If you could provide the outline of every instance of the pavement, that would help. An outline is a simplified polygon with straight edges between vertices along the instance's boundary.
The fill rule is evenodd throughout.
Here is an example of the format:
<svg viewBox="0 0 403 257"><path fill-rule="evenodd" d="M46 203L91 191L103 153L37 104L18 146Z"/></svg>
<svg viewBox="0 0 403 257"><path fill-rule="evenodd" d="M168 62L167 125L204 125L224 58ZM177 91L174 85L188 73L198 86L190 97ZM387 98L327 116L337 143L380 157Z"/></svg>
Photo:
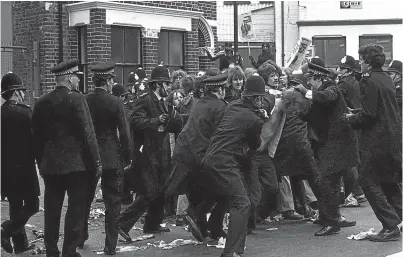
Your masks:
<svg viewBox="0 0 403 257"><path fill-rule="evenodd" d="M381 226L367 202L360 207L341 209L342 214L350 220L357 220L357 226L343 229L339 234L326 237L316 237L312 234L321 228L309 221L298 221L294 222L286 221L273 222L258 226L253 235L248 235L244 257L346 257L383 257L402 252L402 241L394 242L378 243L365 240L359 241L346 239L349 236L373 228L377 231L381 230ZM173 218L165 220L171 232L157 235L151 239L127 244L119 241L118 246L144 246L145 249L117 253L116 256L132 256L163 257L167 256L178 257L201 257L220 256L222 249L213 248L202 245L187 245L165 250L146 244L162 240L169 243L176 239L194 240L191 234L182 227L175 227ZM105 237L104 230L104 218L102 214L90 221L89 227L90 233L90 238L86 243L83 250L77 250L83 256L99 256L95 251L102 251ZM26 229L29 241L37 239L32 230L44 230L44 212L40 211L29 220ZM1 222L8 218L8 202L1 202ZM129 232L132 238L143 235L142 231L133 229ZM93 202L93 209L103 210L103 203ZM35 255L30 251L18 255L23 256L45 256L45 254ZM43 208L43 180L40 179L42 193L40 199ZM36 247L44 247L43 240L36 242ZM65 213L67 208L67 195L62 211ZM1 256L12 256L2 249ZM142 223L138 222L135 227L142 228ZM59 242L59 249L62 250L62 238ZM63 230L63 223L64 215L62 215L61 230ZM403 253L395 256L403 256Z"/></svg>

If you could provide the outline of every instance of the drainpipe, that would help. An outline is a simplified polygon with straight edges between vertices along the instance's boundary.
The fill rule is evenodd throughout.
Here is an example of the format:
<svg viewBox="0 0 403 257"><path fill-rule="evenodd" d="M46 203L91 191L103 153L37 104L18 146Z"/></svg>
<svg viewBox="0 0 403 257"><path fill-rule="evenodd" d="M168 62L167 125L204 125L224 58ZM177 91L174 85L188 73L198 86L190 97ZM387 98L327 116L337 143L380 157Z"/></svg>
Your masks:
<svg viewBox="0 0 403 257"><path fill-rule="evenodd" d="M234 11L234 50L235 54L238 53L238 4L235 0L233 3Z"/></svg>
<svg viewBox="0 0 403 257"><path fill-rule="evenodd" d="M63 2L58 2L58 10L59 28L59 41L59 63L63 62L63 19L62 15Z"/></svg>
<svg viewBox="0 0 403 257"><path fill-rule="evenodd" d="M281 40L282 44L281 49L281 53L282 67L284 67L285 63L284 64L285 60L284 41L285 32L284 31L284 1L281 1L281 34Z"/></svg>

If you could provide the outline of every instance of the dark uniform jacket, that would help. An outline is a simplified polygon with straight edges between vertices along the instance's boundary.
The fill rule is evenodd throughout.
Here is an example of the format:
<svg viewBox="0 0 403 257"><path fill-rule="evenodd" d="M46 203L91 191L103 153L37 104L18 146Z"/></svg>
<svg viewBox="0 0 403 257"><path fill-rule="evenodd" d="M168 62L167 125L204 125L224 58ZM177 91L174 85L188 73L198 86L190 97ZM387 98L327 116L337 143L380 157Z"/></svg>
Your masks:
<svg viewBox="0 0 403 257"><path fill-rule="evenodd" d="M346 170L355 166L359 163L357 135L350 125L346 124L341 121L342 114L348 112L346 103L341 90L332 81L324 81L322 86L319 89L312 92L312 97L313 103L311 108L305 118L312 128L318 140L313 150L315 155L320 176L326 176Z"/></svg>
<svg viewBox="0 0 403 257"><path fill-rule="evenodd" d="M198 99L194 98L194 97L190 95L186 97L185 97L183 101L183 104L180 106L179 111L184 121L184 124L186 124L187 120L188 120L191 109L195 106L198 101Z"/></svg>
<svg viewBox="0 0 403 257"><path fill-rule="evenodd" d="M226 109L220 124L214 133L211 139L205 156L202 161L202 169L211 171L215 181L220 187L219 191L226 192L221 190L232 186L232 181L239 179L243 179L240 168L248 157L253 159L251 151L256 150L260 145L260 134L263 123L263 119L255 112L252 105L239 99L230 103ZM250 156L245 157L245 146L249 147L249 152Z"/></svg>
<svg viewBox="0 0 403 257"><path fill-rule="evenodd" d="M94 171L100 164L99 150L91 117L87 103L83 95L79 93L70 91L67 87L61 86L57 86L54 90L38 99L35 105L32 118L34 135L36 140L38 159L38 163L41 174L65 174L77 171Z"/></svg>
<svg viewBox="0 0 403 257"><path fill-rule="evenodd" d="M118 169L121 165L120 161L123 156L125 166L129 164L132 156L131 151L131 142L128 123L125 114L123 102L120 98L112 95L102 88L94 88L96 89L85 97L87 101L91 115L99 148L103 169Z"/></svg>
<svg viewBox="0 0 403 257"><path fill-rule="evenodd" d="M159 116L168 113L168 107L166 103L162 104L153 91L149 91L149 93L142 95L136 102L130 118L130 122L136 132L142 134L143 144L141 166L140 177L136 183L140 192L144 192L145 188L143 186L151 184L161 190L165 183L170 170L171 155L169 133L179 133L183 126L183 118L176 112L171 117L163 132L159 132L158 128L160 125ZM145 182L141 180L142 176L141 175L142 172L152 173L156 179L155 181L151 181ZM169 114L173 114L171 110Z"/></svg>
<svg viewBox="0 0 403 257"><path fill-rule="evenodd" d="M32 196L38 196L40 191L35 164L35 155L34 140L32 132L32 128L31 117L32 113L30 107L20 104L15 101L9 100L4 103L1 107L1 138L2 142L1 161L1 195L11 198L25 199Z"/></svg>
<svg viewBox="0 0 403 257"><path fill-rule="evenodd" d="M362 110L351 118L353 127L361 130L360 141L360 151L362 166L362 175L369 176L376 176L378 181L393 182L401 181L402 141L402 134L401 119L398 106L395 97L395 87L388 74L380 68L373 68L366 74L364 74L360 84L362 92Z"/></svg>
<svg viewBox="0 0 403 257"><path fill-rule="evenodd" d="M204 156L210 141L211 137L218 126L223 116L225 108L227 105L225 101L219 99L214 95L206 95L198 101L192 110L188 121L183 129L180 133L177 139L172 159L198 166L200 166L202 159Z"/></svg>
<svg viewBox="0 0 403 257"><path fill-rule="evenodd" d="M349 108L356 109L361 108L361 103L360 94L361 96L359 82L355 79L354 75L350 75L345 77L341 78L337 84L337 86L341 88L344 97L347 105Z"/></svg>

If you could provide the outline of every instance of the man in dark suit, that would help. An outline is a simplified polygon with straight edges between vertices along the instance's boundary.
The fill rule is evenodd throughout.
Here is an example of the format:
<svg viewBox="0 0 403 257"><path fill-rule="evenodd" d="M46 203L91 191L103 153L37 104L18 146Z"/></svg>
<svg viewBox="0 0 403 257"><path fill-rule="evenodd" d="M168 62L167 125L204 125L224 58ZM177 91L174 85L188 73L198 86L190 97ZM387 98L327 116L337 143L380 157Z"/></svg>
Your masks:
<svg viewBox="0 0 403 257"><path fill-rule="evenodd" d="M395 96L395 86L392 80L382 68L385 62L385 54L381 45L373 44L369 44L364 46L360 47L359 52L361 67L363 74L360 84L362 92L362 109L355 113L347 113L343 115L343 120L355 128L361 130L360 143L360 153L362 164L362 169L359 180L366 197L374 212L378 219L382 223L383 229L376 235L370 236L369 239L376 242L397 241L401 241L401 233L398 226L402 223L402 194L400 185L402 178L402 129L401 118L398 105Z"/></svg>
<svg viewBox="0 0 403 257"><path fill-rule="evenodd" d="M345 101L341 90L329 77L331 72L324 68L322 61L317 61L323 65L308 63L308 84L313 89L308 91L304 86L299 85L294 88L308 98L312 99L312 106L305 119L312 128L318 139L312 146L319 174L318 183L320 193L318 194L319 210L319 220L314 223L323 225L322 229L315 233L315 236L325 236L334 234L339 232L341 227L355 226L356 221L348 221L340 215L339 200L339 191L341 179L347 170L358 165L359 161L358 150L358 144L356 132L347 124L342 123L340 120L341 115L347 111L347 105Z"/></svg>
<svg viewBox="0 0 403 257"><path fill-rule="evenodd" d="M131 143L128 125L122 100L110 93L113 85L114 71L114 63L110 62L108 63L101 63L92 67L94 74L93 79L95 86L94 91L86 96L86 98L94 125L96 136L100 151L101 160L103 168L102 173L102 186L103 198L106 210L105 215L105 229L106 235L104 252L109 255L114 255L116 252L116 246L118 237L117 224L117 219L120 212L123 189L123 176L122 157L124 167L130 166L131 160ZM90 188L88 203L86 225L88 222L88 218L91 204L93 200L97 183L99 178L96 178ZM87 235L89 231L84 231Z"/></svg>
<svg viewBox="0 0 403 257"><path fill-rule="evenodd" d="M102 170L97 141L91 117L87 103L83 95L79 93L71 91L71 87L79 83L78 72L79 61L76 59L63 62L53 67L50 71L56 75L56 89L38 99L35 105L32 118L34 135L37 144L38 164L41 176L45 179L45 192L44 204L45 212L45 230L44 239L47 257L59 256L59 250L57 245L59 238L60 217L66 190L68 195L68 204L65 222L62 256L71 257L80 257L76 250L81 228L81 222L85 217L86 193L89 181L99 174Z"/></svg>
<svg viewBox="0 0 403 257"><path fill-rule="evenodd" d="M39 211L39 197L40 191L35 164L35 154L31 118L32 113L30 107L23 104L26 88L22 85L22 81L19 76L11 72L3 76L1 83L1 94L5 102L1 107L1 135L3 147L1 153L1 195L8 198L9 205L10 219L3 222L1 226L1 245L6 252L13 253L13 247L10 242L10 236L12 239L15 253L17 254L35 248L33 244L29 245L24 227L29 218Z"/></svg>
<svg viewBox="0 0 403 257"><path fill-rule="evenodd" d="M165 67L159 64L152 72L149 86L150 90L147 94L142 95L135 104L135 106L130 118L131 125L138 131L143 134L143 144L141 165L142 165L139 176L141 188L138 189L141 195L122 213L119 219L119 234L129 242L131 239L128 233L143 213L147 210L147 214L143 230L144 233L153 233L170 232L169 228L159 226L163 220L164 210L164 195L162 191L169 174L171 157L170 148L169 133L179 133L183 125L183 121L180 115L165 102L164 97L167 97L166 88L170 80L169 70Z"/></svg>

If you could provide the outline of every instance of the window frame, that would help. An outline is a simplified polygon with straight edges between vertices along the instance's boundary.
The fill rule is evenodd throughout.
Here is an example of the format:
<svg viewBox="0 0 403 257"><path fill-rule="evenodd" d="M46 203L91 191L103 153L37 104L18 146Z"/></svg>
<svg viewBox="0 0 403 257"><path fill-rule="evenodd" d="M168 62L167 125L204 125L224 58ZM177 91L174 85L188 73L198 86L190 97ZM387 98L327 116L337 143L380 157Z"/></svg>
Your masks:
<svg viewBox="0 0 403 257"><path fill-rule="evenodd" d="M361 39L379 37L390 37L391 51L391 56L390 60L385 58L385 62L384 67L388 67L389 65L393 60L393 35L391 34L364 34L359 36L358 45L359 43L358 47L360 47L365 44L361 44Z"/></svg>
<svg viewBox="0 0 403 257"><path fill-rule="evenodd" d="M185 48L186 44L185 39L186 41L185 32L186 31L179 30L161 29L159 35L159 39L161 38L161 33L168 33L168 48L167 46L168 52L168 62L170 62L170 55L171 51L169 51L170 47L169 33L181 33L182 37L182 64L180 65L172 65L169 63L165 63L165 62L162 64L170 70L170 72L181 69L181 67L185 67L185 58L186 60L185 52ZM158 52L158 58L160 64L162 60L161 61L160 57ZM159 40L159 45L161 41Z"/></svg>
<svg viewBox="0 0 403 257"><path fill-rule="evenodd" d="M134 69L131 71L134 71L139 67L143 65L143 49L142 42L143 38L141 28L142 27L134 26L133 26L111 25L111 34L112 36L112 31L114 28L118 28L123 29L122 48L120 50L122 54L122 57L124 58L125 54L125 50L126 44L125 40L126 36L126 30L129 29L133 29L138 30L139 39L138 40L139 47L138 62L127 62L123 59L123 62L116 61L116 67L120 68L121 70L121 74L117 74L116 72L116 68L115 69L115 76L123 81L115 81L121 83L122 85L126 85L127 83L126 81L128 77L126 73L126 77L125 75L125 68L130 68ZM112 56L113 49L112 40L111 38L111 59L113 60L114 56Z"/></svg>
<svg viewBox="0 0 403 257"><path fill-rule="evenodd" d="M318 56L317 45L318 44L314 44L314 40L325 40L340 39L344 39L344 53L342 57L341 57L339 61L346 55L347 51L347 43L346 36L338 35L328 35L330 36L322 35L314 35L316 36L312 36L312 45L316 46L315 47L315 55ZM321 58L325 64L325 67L332 68L334 68L338 66L338 63L334 64L331 64L327 65L326 56L322 57Z"/></svg>

